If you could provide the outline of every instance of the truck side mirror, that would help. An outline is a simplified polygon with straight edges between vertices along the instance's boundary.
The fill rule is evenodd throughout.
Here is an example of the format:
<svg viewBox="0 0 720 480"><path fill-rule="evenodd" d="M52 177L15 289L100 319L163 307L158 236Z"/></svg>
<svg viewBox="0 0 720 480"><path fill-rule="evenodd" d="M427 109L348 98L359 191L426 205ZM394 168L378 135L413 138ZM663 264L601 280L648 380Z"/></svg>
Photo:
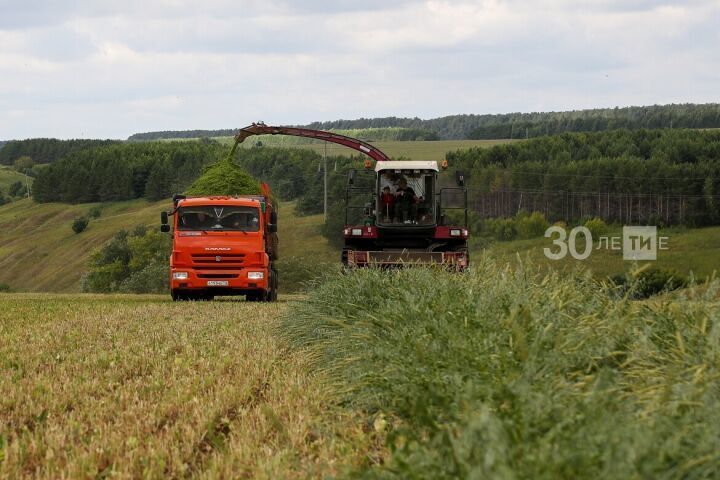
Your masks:
<svg viewBox="0 0 720 480"><path fill-rule="evenodd" d="M161 222L160 231L164 233L170 232L170 228L168 222L168 214L166 211L162 211L160 217L161 215Z"/></svg>
<svg viewBox="0 0 720 480"><path fill-rule="evenodd" d="M458 170L457 172L456 170L456 177L457 183L459 187L464 187L465 185L465 176L463 171Z"/></svg>
<svg viewBox="0 0 720 480"><path fill-rule="evenodd" d="M347 180L347 184L352 186L355 182L356 170L354 169L350 169L348 172Z"/></svg>

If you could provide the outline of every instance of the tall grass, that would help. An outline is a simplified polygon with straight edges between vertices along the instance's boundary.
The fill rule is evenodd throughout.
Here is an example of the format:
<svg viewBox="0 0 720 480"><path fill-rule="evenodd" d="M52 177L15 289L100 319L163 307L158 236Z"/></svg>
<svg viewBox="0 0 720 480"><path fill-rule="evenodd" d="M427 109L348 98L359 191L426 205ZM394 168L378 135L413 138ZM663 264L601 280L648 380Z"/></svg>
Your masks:
<svg viewBox="0 0 720 480"><path fill-rule="evenodd" d="M289 341L316 354L320 368L328 371L342 386L345 404L365 411L377 429L387 429L388 460L360 471L361 476L399 478L717 478L720 473L720 317L717 282L668 299L640 302L615 298L583 272L567 276L538 273L528 266L512 269L483 260L469 274L459 275L417 269L391 272L364 270L328 281L295 308L282 325Z"/></svg>

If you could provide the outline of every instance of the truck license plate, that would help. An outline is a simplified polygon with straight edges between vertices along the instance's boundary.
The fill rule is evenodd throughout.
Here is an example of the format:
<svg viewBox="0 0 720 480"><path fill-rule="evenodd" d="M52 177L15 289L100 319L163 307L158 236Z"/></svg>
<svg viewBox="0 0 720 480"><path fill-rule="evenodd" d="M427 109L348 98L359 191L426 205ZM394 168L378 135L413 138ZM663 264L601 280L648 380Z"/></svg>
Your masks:
<svg viewBox="0 0 720 480"><path fill-rule="evenodd" d="M228 286L228 281L208 281L207 284L207 286Z"/></svg>

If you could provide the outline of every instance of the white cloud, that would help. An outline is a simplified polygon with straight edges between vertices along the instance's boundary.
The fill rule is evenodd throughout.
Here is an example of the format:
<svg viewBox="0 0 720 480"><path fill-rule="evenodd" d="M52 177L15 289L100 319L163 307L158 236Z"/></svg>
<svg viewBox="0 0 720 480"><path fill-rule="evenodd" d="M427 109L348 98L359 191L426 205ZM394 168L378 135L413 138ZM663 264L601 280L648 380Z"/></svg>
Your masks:
<svg viewBox="0 0 720 480"><path fill-rule="evenodd" d="M265 1L141 1L0 2L0 138L43 136L123 137L138 131L186 128L227 128L260 119L276 123L301 123L315 120L389 115L430 117L447 114L540 110L691 101L718 101L720 1L675 2L665 1L461 1Z"/></svg>

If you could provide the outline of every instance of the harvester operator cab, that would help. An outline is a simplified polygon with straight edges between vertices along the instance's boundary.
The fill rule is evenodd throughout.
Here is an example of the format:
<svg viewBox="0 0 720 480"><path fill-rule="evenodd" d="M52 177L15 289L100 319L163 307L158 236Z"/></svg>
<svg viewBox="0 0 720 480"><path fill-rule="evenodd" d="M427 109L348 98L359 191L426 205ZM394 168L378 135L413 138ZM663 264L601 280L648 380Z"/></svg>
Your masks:
<svg viewBox="0 0 720 480"><path fill-rule="evenodd" d="M375 167L377 177L376 192L377 203L376 208L378 225L387 226L414 225L419 226L430 226L436 224L436 208L435 201L438 170L437 163L432 161L391 161L387 162L378 162Z"/></svg>

